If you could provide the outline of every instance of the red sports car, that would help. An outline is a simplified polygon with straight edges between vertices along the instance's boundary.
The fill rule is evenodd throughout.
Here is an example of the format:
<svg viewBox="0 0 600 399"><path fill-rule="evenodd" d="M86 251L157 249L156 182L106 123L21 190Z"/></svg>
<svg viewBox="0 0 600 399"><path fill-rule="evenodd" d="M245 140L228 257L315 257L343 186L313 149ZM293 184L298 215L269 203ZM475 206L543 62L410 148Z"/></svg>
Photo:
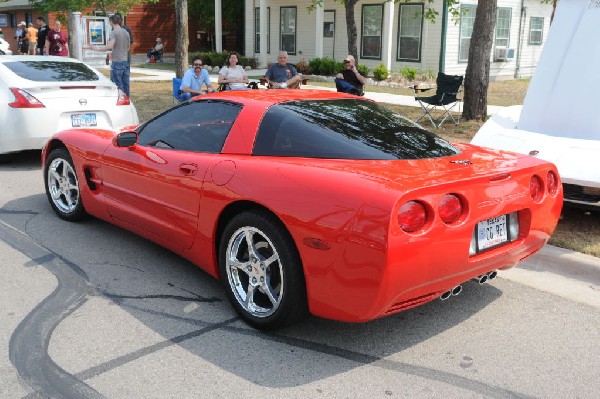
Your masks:
<svg viewBox="0 0 600 399"><path fill-rule="evenodd" d="M562 186L555 166L537 158L465 144L451 144L373 101L334 92L305 90L250 90L210 94L174 107L146 123L117 132L84 128L61 131L52 137L43 150L44 178L49 202L60 218L73 221L91 215L121 226L182 255L222 282L233 307L252 327L269 330L297 322L308 314L349 322L360 322L378 318L461 292L461 283L474 278L481 282L496 275L496 270L511 268L543 247L557 224L562 204Z"/></svg>

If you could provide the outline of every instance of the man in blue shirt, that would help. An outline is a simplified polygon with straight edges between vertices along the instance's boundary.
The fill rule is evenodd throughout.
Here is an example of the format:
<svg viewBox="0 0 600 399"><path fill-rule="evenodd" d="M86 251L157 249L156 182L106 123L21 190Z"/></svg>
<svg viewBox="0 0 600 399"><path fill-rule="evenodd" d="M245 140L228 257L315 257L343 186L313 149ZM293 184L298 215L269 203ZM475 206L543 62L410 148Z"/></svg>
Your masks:
<svg viewBox="0 0 600 399"><path fill-rule="evenodd" d="M192 62L192 68L185 72L182 81L180 89L182 92L179 97L182 101L186 101L193 97L207 93L210 93L214 91L211 86L211 81L207 70L203 69L203 63L201 59L197 57L195 57ZM203 82L206 86L207 91L201 91Z"/></svg>
<svg viewBox="0 0 600 399"><path fill-rule="evenodd" d="M266 72L265 77L268 81L270 88L298 88L301 81L301 75L299 75L295 67L287 63L288 59L288 55L286 51L281 51L278 56L278 63L270 66Z"/></svg>

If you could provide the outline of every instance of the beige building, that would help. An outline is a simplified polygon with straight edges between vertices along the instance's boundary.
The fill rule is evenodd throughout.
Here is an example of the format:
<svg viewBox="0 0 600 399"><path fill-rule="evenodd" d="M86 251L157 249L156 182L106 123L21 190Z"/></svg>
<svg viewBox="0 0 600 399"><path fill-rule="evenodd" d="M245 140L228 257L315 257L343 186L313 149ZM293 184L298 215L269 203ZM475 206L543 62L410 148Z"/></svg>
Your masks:
<svg viewBox="0 0 600 399"><path fill-rule="evenodd" d="M357 2L355 8L355 17L357 29L358 62L367 66L371 69L383 63L393 72L407 67L434 73L441 71L450 74L465 74L468 52L477 0L463 0L460 4L462 16L456 21L444 6L445 0L435 0L432 4L420 2L381 2L366 0ZM344 6L331 0L324 1L322 6L309 13L310 1L268 0L245 0L245 55L258 57L260 65L275 62L278 50L287 50L291 62L307 61L316 57L327 57L341 60L348 52L348 44ZM490 76L491 80L519 78L531 76L537 63L550 25L551 5L542 4L540 0L498 0L497 20L492 51L490 55L491 67ZM428 6L438 13L435 23L423 18Z"/></svg>

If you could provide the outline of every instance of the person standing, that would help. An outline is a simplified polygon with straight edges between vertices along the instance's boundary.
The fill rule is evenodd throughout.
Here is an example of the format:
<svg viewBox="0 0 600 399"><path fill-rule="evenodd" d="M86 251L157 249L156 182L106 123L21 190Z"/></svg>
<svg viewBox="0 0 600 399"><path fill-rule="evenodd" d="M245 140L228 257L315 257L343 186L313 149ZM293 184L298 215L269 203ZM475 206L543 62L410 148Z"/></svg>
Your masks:
<svg viewBox="0 0 600 399"><path fill-rule="evenodd" d="M270 66L266 72L265 77L268 81L270 88L297 88L300 86L301 78L296 69L293 65L287 63L288 59L288 55L286 51L280 51L278 57L278 63Z"/></svg>
<svg viewBox="0 0 600 399"><path fill-rule="evenodd" d="M195 57L192 62L192 68L188 69L183 76L180 88L182 94L178 97L183 101L188 101L191 97L206 94L201 90L203 82L207 89L206 93L210 93L214 91L212 88L209 74L207 70L203 69L203 62L199 57Z"/></svg>
<svg viewBox="0 0 600 399"><path fill-rule="evenodd" d="M28 42L28 50L27 54L30 55L34 55L36 54L37 42L37 36L38 30L34 27L32 22L29 22L27 30Z"/></svg>
<svg viewBox="0 0 600 399"><path fill-rule="evenodd" d="M226 85L229 90L243 90L247 89L248 78L242 66L238 65L238 54L235 52L231 52L228 57L227 63L219 72L218 83L221 85Z"/></svg>
<svg viewBox="0 0 600 399"><path fill-rule="evenodd" d="M27 54L28 48L26 25L27 24L23 21L18 24L17 29L15 33L15 38L17 41L17 51L21 54Z"/></svg>
<svg viewBox="0 0 600 399"><path fill-rule="evenodd" d="M128 52L128 60L129 68L131 65L131 47L134 41L131 29L126 25L125 25L123 16L119 13L115 13L119 18L119 26L121 26L129 35L129 40L130 46Z"/></svg>
<svg viewBox="0 0 600 399"><path fill-rule="evenodd" d="M39 15L36 20L38 26L37 41L37 53L41 55L47 55L44 50L46 41L46 38L49 31L49 27L46 23L45 18Z"/></svg>
<svg viewBox="0 0 600 399"><path fill-rule="evenodd" d="M128 53L130 46L130 40L129 35L125 29L121 28L120 23L120 17L114 14L109 17L109 22L112 28L109 40L106 46L94 46L87 44L84 48L103 52L112 51L111 75L111 79L129 98L130 92L130 73L128 59Z"/></svg>
<svg viewBox="0 0 600 399"><path fill-rule="evenodd" d="M60 21L56 20L54 23L54 28L49 31L47 35L45 44L44 53L49 55L69 57L68 38L66 32L61 29L62 25Z"/></svg>

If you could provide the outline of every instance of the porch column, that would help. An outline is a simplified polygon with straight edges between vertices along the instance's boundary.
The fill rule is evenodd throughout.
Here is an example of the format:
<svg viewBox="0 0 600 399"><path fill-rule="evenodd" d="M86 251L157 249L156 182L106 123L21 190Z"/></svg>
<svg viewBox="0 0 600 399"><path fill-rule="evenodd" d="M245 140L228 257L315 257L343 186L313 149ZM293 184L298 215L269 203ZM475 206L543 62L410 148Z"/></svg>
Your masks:
<svg viewBox="0 0 600 399"><path fill-rule="evenodd" d="M260 11L259 9L260 28L259 26L260 38L260 46L259 65L266 68L268 64L267 55L267 50L268 46L267 42L268 36L267 28L268 30L267 20L268 16L267 13L267 9L266 0L260 0L259 3ZM254 16L254 10L253 13Z"/></svg>
<svg viewBox="0 0 600 399"><path fill-rule="evenodd" d="M84 35L82 32L82 27L81 12L72 12L72 21L68 22L73 24L72 25L74 29L74 39L72 43L73 49L73 53L70 57L83 61L83 48L82 50Z"/></svg>
<svg viewBox="0 0 600 399"><path fill-rule="evenodd" d="M394 16L394 2L386 1L384 4L384 16L382 38L383 41L382 46L382 61L387 68L387 69L391 71L392 59L393 28Z"/></svg>
<svg viewBox="0 0 600 399"><path fill-rule="evenodd" d="M324 1L317 5L315 11L316 34L315 43L315 58L323 58L323 35L324 13Z"/></svg>
<svg viewBox="0 0 600 399"><path fill-rule="evenodd" d="M222 52L223 49L222 44L222 0L215 0L215 52Z"/></svg>

